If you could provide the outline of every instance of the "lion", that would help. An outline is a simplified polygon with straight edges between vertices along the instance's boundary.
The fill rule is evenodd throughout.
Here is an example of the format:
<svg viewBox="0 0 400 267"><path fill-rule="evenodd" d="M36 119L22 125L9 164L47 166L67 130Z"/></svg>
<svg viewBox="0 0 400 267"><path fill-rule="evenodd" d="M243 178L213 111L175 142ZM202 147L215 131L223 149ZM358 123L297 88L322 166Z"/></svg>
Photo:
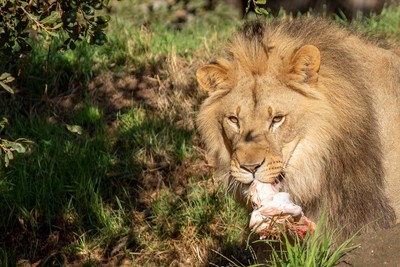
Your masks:
<svg viewBox="0 0 400 267"><path fill-rule="evenodd" d="M196 75L199 86L209 94L200 107L197 120L199 132L211 162L216 168L217 175L228 183L227 190L244 202L248 199L248 186L255 180L267 183L279 183L281 190L290 193L295 203L301 206L308 218L317 222L324 212L328 228L341 229L342 237L349 237L357 231L368 232L389 227L398 222L400 207L400 57L391 48L386 48L377 41L368 39L326 20L313 18L284 21L262 22L258 21L246 23L228 42L223 56L197 70Z"/></svg>

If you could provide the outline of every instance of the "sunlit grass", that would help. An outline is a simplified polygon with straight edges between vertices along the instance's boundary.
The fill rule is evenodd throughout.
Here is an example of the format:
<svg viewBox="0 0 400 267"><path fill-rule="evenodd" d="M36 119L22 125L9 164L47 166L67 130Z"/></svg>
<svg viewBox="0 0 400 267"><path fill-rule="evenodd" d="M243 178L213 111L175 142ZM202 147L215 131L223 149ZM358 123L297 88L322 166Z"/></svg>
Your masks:
<svg viewBox="0 0 400 267"><path fill-rule="evenodd" d="M389 8L384 8L380 15L373 14L368 18L359 18L353 23L357 29L366 34L376 36L383 38L390 43L400 42L400 30L399 32L400 24L400 6L392 6Z"/></svg>
<svg viewBox="0 0 400 267"><path fill-rule="evenodd" d="M283 242L280 243L271 250L271 259L266 261L268 266L279 267L301 266L308 267L330 267L335 266L344 255L355 248L355 246L349 246L355 236L343 241L339 241L340 233L340 229L327 229L325 226L325 220L323 215L317 223L316 230L312 235L308 233L303 240L296 238L291 238L285 233L283 233ZM266 246L268 246L268 242L266 241Z"/></svg>

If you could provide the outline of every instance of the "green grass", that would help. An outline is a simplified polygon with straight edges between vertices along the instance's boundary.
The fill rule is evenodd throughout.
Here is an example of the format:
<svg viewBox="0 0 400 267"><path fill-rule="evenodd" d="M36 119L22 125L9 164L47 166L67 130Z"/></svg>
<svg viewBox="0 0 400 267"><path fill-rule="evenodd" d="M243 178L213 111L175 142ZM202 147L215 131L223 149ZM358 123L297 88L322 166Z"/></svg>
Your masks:
<svg viewBox="0 0 400 267"><path fill-rule="evenodd" d="M102 223L103 218L99 217L97 211L101 202L100 196L103 180L112 163L112 157L107 151L110 145L101 133L97 133L92 138L86 131L82 136L69 132L64 125L52 125L42 119L32 119L28 121L18 120L14 126L12 135L21 136L27 136L36 143L31 155L16 159L5 174L5 179L13 185L3 194L2 203L3 207L9 206L10 210L2 209L2 219L27 217L28 221L32 221L32 226L36 225L31 214L38 212L48 224L64 210L66 204L71 201L74 209L79 209L78 213L83 215L78 218L82 223L86 221ZM6 205L12 201L13 205Z"/></svg>
<svg viewBox="0 0 400 267"><path fill-rule="evenodd" d="M209 60L240 23L236 12L223 5L218 6L216 12L206 12L198 7L202 1L190 3L199 11L187 24L175 24L173 13L182 7L178 5L169 10L162 9L152 14L138 7L143 1L124 1L114 4L108 42L100 47L79 43L74 51L59 52L56 48L64 41L63 35L49 43L40 38L32 41L33 51L18 62L20 69L16 86L19 92L16 96L0 94L0 118L6 117L10 123L0 132L0 137L12 140L22 137L35 142L29 154L16 154L9 167L0 166L0 229L5 234L0 237L0 266L16 266L18 262L28 261L32 264L41 261L42 266L66 266L70 265L99 266L103 263L143 266L164 266L174 263L221 266L255 266L256 260L250 249L246 250L246 231L249 214L234 202L214 180L205 162L194 121L202 95L198 93L194 75L195 68ZM284 266L331 266L319 265L330 251L334 236L317 235L311 237L310 242L275 251L273 264ZM398 42L399 8L385 10L381 16L352 22L357 28L369 35L379 34L391 42ZM130 107L116 110L107 104L119 89L135 99ZM109 88L106 95L92 93L108 82L112 85L127 84ZM148 96L135 98L134 92L140 91L143 86ZM71 106L63 105L65 98L71 101ZM329 260L331 265L336 259L334 253ZM310 259L320 259L318 264Z"/></svg>
<svg viewBox="0 0 400 267"><path fill-rule="evenodd" d="M278 244L278 248L273 248L271 260L267 261L268 266L279 267L277 266L286 267L294 266L315 267L330 267L334 266L339 262L340 258L357 246L350 246L354 236L342 242L338 241L338 236L340 236L340 230L326 229L325 225L324 216L322 216L318 222L314 234L307 234L302 242L297 237L294 241L285 233L283 233L283 242Z"/></svg>
<svg viewBox="0 0 400 267"><path fill-rule="evenodd" d="M386 40L387 42L392 43L398 43L400 39L400 33L398 29L400 28L400 8L398 7L396 8L385 8L379 16L374 14L373 14L368 18L360 18L354 22L355 27L362 32L368 35L376 36Z"/></svg>
<svg viewBox="0 0 400 267"><path fill-rule="evenodd" d="M178 128L172 123L168 119L162 118L150 111L140 108L133 108L122 116L120 119L121 124L120 129L120 139L125 140L123 147L135 153L132 156L142 163L149 162L156 164L162 162L171 165L180 163L191 154L194 132L186 129L182 129Z"/></svg>

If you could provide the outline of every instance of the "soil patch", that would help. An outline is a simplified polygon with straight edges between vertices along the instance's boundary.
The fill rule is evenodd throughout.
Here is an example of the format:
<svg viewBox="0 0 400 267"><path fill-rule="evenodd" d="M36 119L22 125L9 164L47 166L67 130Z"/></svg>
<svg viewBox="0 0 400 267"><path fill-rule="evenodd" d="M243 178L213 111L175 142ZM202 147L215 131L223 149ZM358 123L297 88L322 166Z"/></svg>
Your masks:
<svg viewBox="0 0 400 267"><path fill-rule="evenodd" d="M361 235L355 238L351 245L356 246L358 247L344 257L338 265L341 267L351 266L358 267L374 267L381 266L400 267L400 224L398 224L392 228L379 231L372 233Z"/></svg>

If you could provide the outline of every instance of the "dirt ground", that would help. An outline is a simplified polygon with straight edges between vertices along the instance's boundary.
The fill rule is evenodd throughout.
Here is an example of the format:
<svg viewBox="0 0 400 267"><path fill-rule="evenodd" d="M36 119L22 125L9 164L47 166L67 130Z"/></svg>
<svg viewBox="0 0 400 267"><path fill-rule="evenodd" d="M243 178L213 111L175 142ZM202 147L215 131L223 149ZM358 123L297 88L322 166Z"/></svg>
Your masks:
<svg viewBox="0 0 400 267"><path fill-rule="evenodd" d="M400 267L400 224L398 224L392 228L383 230L370 234L361 235L355 238L351 245L352 246L356 246L358 247L345 256L337 266L342 267L378 267L382 266L395 267Z"/></svg>

